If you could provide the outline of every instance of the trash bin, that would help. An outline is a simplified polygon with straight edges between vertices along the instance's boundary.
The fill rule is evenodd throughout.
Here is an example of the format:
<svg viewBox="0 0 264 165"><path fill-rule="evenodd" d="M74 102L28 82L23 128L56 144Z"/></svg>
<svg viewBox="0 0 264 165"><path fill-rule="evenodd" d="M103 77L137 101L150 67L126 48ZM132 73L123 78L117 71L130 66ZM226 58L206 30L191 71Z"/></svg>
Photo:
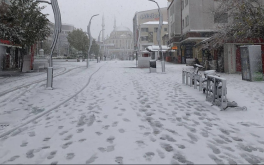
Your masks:
<svg viewBox="0 0 264 165"><path fill-rule="evenodd" d="M155 73L156 71L156 61L154 60L150 60L150 73Z"/></svg>

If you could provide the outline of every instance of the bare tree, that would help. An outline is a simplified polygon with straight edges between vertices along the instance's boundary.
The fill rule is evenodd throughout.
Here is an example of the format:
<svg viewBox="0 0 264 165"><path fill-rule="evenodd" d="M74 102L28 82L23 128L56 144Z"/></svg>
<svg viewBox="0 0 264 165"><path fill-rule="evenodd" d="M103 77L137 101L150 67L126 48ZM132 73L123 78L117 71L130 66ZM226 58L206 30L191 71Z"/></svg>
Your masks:
<svg viewBox="0 0 264 165"><path fill-rule="evenodd" d="M220 23L218 27L218 32L212 36L209 45L209 49L215 49L221 47L224 43L236 41L241 42L241 41L246 42L253 42L257 39L259 40L264 38L264 15L263 0L216 0L217 7L214 11L214 19Z"/></svg>

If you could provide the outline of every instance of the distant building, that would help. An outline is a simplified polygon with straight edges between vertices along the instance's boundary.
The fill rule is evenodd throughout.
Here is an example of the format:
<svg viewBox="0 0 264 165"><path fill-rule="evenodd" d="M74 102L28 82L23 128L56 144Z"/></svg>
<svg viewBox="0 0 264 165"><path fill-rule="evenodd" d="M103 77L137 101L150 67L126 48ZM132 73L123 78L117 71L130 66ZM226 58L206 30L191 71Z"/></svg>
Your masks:
<svg viewBox="0 0 264 165"><path fill-rule="evenodd" d="M157 45L158 45L157 39L157 35L159 23L159 14L158 9L154 9L154 10L143 11L135 13L135 15L133 19L133 34L134 52L138 52L145 51L145 50L148 46ZM162 37L168 33L168 25L167 8L161 8L160 10L163 16L163 25L161 31L161 44L163 44Z"/></svg>
<svg viewBox="0 0 264 165"><path fill-rule="evenodd" d="M105 46L106 44L105 54L110 58L118 58L122 60L130 60L133 53L133 48L132 31L128 28L124 26L122 26L116 27L116 22L115 20L114 27L114 28L110 35L104 42Z"/></svg>
<svg viewBox="0 0 264 165"><path fill-rule="evenodd" d="M57 56L65 56L63 55L69 56L69 43L67 37L68 37L68 33L71 32L76 29L73 25L67 24L62 24L61 34L60 32L56 46L56 49L54 51L54 57ZM51 31L50 37L49 35L45 42L47 42L49 44L53 42L54 24L55 23L49 22L49 26ZM51 52L47 51L49 52L45 52L45 54L49 54ZM40 48L40 41L39 43L39 50Z"/></svg>

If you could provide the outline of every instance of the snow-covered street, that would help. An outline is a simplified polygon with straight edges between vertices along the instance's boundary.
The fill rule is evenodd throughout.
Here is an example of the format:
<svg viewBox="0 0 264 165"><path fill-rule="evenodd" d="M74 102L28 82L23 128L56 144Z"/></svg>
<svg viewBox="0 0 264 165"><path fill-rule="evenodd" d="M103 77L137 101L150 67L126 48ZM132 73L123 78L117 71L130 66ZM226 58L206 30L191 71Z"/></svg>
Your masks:
<svg viewBox="0 0 264 165"><path fill-rule="evenodd" d="M149 73L149 69L140 69L135 67L135 61L103 61L99 63L92 61L88 70L84 62L63 62L55 63L55 69L54 90L45 90L45 81L37 82L46 78L46 74L36 73L31 73L28 77L23 79L14 77L0 84L0 94L24 84L25 87L0 96L0 124L10 125L0 128L0 164L7 164L264 164L264 82L249 82L241 80L241 75L235 74L221 74L221 77L227 78L228 100L237 102L241 106L247 106L247 112L236 109L229 109L222 111L218 108L205 101L205 94L188 86L182 84L182 69L187 66L166 63L166 74L161 73L160 63L158 63L158 73Z"/></svg>

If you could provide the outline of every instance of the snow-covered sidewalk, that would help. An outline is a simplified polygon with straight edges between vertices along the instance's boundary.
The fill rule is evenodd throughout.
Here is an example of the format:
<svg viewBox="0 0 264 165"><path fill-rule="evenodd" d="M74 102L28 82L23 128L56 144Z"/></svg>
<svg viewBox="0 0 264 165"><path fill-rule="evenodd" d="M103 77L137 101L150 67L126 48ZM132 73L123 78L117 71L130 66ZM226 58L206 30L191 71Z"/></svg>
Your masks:
<svg viewBox="0 0 264 165"><path fill-rule="evenodd" d="M238 111L234 110L222 111L206 102L204 94L185 85L181 84L181 72L184 65L166 64L166 74L156 73L149 74L149 69L142 69L134 68L136 62L126 61L110 61L93 65L90 70L84 69L80 72L76 72L70 76L62 76L60 80L61 84L69 81L68 88L62 85L63 91L59 87L58 80L53 83L58 85L54 91L47 91L42 88L34 88L40 98L44 100L49 94L53 101L40 103L51 108L72 97L76 92L81 91L78 95L64 104L41 117L20 128L8 135L0 139L0 163L15 164L86 164L112 164L116 163L131 164L137 163L142 164L193 164L253 164L264 163L264 122L263 118L264 82L254 83L242 81L239 75L221 75L228 78L228 99L238 102L242 106L248 106L248 111ZM56 100L57 95L61 96L64 90L66 91L65 97ZM33 107L28 104L28 109L32 111ZM27 118L20 123L32 120ZM38 114L44 113L48 108ZM13 129L10 127L4 131ZM10 105L1 105L5 107Z"/></svg>

